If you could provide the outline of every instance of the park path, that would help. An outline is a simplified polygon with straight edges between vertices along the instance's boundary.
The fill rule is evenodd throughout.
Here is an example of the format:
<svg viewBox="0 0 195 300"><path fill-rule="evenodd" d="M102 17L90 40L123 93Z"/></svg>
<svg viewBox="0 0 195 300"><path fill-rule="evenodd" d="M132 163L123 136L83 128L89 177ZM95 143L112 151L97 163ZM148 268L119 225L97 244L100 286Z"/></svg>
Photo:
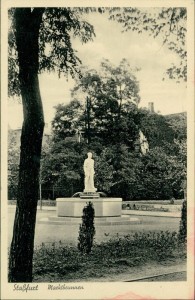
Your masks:
<svg viewBox="0 0 195 300"><path fill-rule="evenodd" d="M159 263L154 262L150 261L150 262L146 264L133 267L127 266L125 270L123 268L120 273L120 268L118 268L118 272L116 273L111 272L99 278L95 276L91 277L85 277L83 282L144 282L167 281L187 281L186 260L176 262L166 261ZM67 279L66 277L66 282L79 282L83 281L83 278L74 279ZM37 282L41 279L34 281Z"/></svg>
<svg viewBox="0 0 195 300"><path fill-rule="evenodd" d="M98 243L102 241L106 241L112 237L118 235L122 236L140 231L167 231L178 231L179 227L180 218L176 218L157 216L143 216L139 215L138 217L142 224L117 225L96 227L96 231L95 240ZM41 220L50 216L56 216L56 211L55 207L47 207L42 210L38 209L37 214L35 236L35 247L43 243L57 243L61 241L66 244L71 244L75 245L78 241L79 225L57 225L45 223L41 223ZM10 206L8 210L8 239L9 245L12 238L13 226L15 211L15 206Z"/></svg>

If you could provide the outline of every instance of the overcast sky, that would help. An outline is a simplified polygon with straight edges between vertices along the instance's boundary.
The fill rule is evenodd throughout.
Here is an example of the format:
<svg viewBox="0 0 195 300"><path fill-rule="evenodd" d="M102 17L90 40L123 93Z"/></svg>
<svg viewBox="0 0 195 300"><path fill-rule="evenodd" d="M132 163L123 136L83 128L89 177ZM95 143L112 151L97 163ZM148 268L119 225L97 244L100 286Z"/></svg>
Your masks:
<svg viewBox="0 0 195 300"><path fill-rule="evenodd" d="M154 102L155 111L159 111L163 114L168 114L186 111L186 103L187 91L185 82L179 84L174 81L167 78L164 82L162 79L165 75L166 70L172 63L177 61L177 56L166 48L166 46L162 46L162 41L148 36L146 33L139 35L134 32L121 33L121 26L116 22L110 21L103 15L97 14L95 17L94 15L88 16L89 22L94 24L96 36L93 42L82 45L77 39L73 40L73 47L78 50L78 55L84 65L86 65L90 68L97 68L104 57L117 65L123 58L127 59L132 67L139 67L142 69L136 75L140 84L140 93L141 99L139 107L147 107L149 102ZM45 122L50 123L55 114L54 106L59 103L68 103L70 100L70 89L74 86L74 82L70 77L67 83L65 78L59 79L57 75L53 74L42 74L40 77L40 87L45 116ZM11 128L21 127L23 118L22 111L22 105L12 100L8 104L9 124Z"/></svg>

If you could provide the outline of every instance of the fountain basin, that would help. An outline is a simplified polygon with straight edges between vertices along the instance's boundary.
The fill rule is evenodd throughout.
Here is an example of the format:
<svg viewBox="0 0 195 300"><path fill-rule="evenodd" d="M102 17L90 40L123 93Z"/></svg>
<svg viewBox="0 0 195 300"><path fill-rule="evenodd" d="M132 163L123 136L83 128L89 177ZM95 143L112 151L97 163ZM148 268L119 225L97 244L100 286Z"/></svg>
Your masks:
<svg viewBox="0 0 195 300"><path fill-rule="evenodd" d="M117 217L121 216L122 210L122 198L104 198L87 199L81 198L58 198L56 199L57 211L57 216L60 217L82 217L83 213L83 209L89 201L90 202L92 203L95 211L95 217Z"/></svg>

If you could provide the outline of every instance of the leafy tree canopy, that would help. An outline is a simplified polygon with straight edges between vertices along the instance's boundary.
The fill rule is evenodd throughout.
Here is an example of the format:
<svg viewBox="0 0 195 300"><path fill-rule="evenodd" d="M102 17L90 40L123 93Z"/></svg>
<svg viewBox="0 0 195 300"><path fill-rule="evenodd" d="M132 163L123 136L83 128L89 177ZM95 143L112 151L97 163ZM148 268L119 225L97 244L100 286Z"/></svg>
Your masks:
<svg viewBox="0 0 195 300"><path fill-rule="evenodd" d="M83 129L84 127L84 107L82 103L77 100L72 100L69 104L65 105L66 104L59 104L55 107L56 111L54 119L52 122L52 126L53 130L55 136L57 136L61 139L63 139L69 136L71 136L75 135L78 131Z"/></svg>
<svg viewBox="0 0 195 300"><path fill-rule="evenodd" d="M181 141L187 139L187 114L185 113L176 113L178 114L174 114L166 115L165 117L168 123L169 123L175 134L175 138Z"/></svg>
<svg viewBox="0 0 195 300"><path fill-rule="evenodd" d="M110 142L124 142L124 138L129 139L130 144L135 140L137 133L137 126L135 121L137 106L140 100L139 91L139 84L134 73L138 70L133 70L127 60L123 59L118 66L112 65L109 61L104 59L101 64L99 71L93 70L83 69L82 74L82 78L76 84L72 92L72 96L78 99L83 103L86 102L85 113L85 121L90 127L90 134L101 137L107 144Z"/></svg>
<svg viewBox="0 0 195 300"><path fill-rule="evenodd" d="M78 37L82 43L86 43L87 41L92 40L95 35L93 26L86 21L83 17L86 12L93 11L93 9L69 8L43 8L43 14L42 21L39 33L39 72L47 71L51 72L52 71L57 72L60 77L61 73L65 75L70 74L73 78L76 74L80 74L79 66L81 62L72 46L71 37ZM15 37L16 29L14 19L15 8L9 9L10 27L8 40L9 44L9 59L8 63L9 67L9 76L8 80L9 86L9 96L20 95L19 71L18 66L18 53L16 49L16 41ZM33 20L33 19L40 10L40 8L22 8L19 13L29 19L29 25Z"/></svg>
<svg viewBox="0 0 195 300"><path fill-rule="evenodd" d="M173 129L167 121L165 117L161 115L156 113L152 113L145 109L139 109L139 113L140 127L144 134L147 138L151 149L152 148L159 146L163 147L165 143L172 144L173 144L175 135Z"/></svg>
<svg viewBox="0 0 195 300"><path fill-rule="evenodd" d="M165 43L169 49L174 52L178 55L179 61L178 65L172 65L168 70L167 68L167 73L171 79L182 80L187 81L187 53L186 44L187 22L187 10L185 7L151 8L148 9L144 8L126 7L121 8L112 8L110 11L110 20L116 20L122 25L123 31L128 31L130 30L138 32L140 34L145 31L155 38L159 38L162 42L162 47Z"/></svg>
<svg viewBox="0 0 195 300"><path fill-rule="evenodd" d="M56 71L59 75L64 74L71 74L74 78L76 74L80 74L79 66L81 62L74 49L72 48L71 37L78 37L83 44L92 39L95 35L93 26L83 19L86 13L97 11L101 13L109 12L109 16L110 20L115 20L122 24L123 31L137 31L140 35L144 30L155 38L157 37L161 39L162 45L166 44L170 50L175 52L178 56L179 60L179 65L172 65L167 71L168 76L177 80L187 80L187 62L186 35L187 11L185 7L154 8L144 9L130 7L100 8L86 8L42 8L43 12L43 23L42 21L39 37L39 72L46 71ZM8 40L9 44L9 55L8 59L9 71L8 75L9 89L9 96L20 95L20 88L18 77L19 72L18 65L18 54L16 49L15 30L16 30L13 16L16 8L9 9L10 27ZM30 22L36 16L37 12L41 8L22 8Z"/></svg>
<svg viewBox="0 0 195 300"><path fill-rule="evenodd" d="M138 104L140 100L139 91L139 84L136 78L135 73L139 70L138 68L132 69L129 62L124 58L117 66L113 64L107 59L103 59L98 70L83 68L82 71L82 78L78 81L73 89L72 94L74 96L79 95L75 92L83 92L89 96L98 100L101 100L101 98L106 97L108 100L110 96L110 98L115 101L120 101L122 91L122 99L128 101Z"/></svg>

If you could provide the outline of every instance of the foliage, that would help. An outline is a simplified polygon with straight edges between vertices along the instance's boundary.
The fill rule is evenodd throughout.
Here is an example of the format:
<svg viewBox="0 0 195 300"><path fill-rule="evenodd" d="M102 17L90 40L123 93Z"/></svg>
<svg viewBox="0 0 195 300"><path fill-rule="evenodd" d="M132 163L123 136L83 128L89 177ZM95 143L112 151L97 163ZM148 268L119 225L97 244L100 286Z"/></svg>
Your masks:
<svg viewBox="0 0 195 300"><path fill-rule="evenodd" d="M17 139L19 138L17 135L17 131L9 130L8 133L8 199L16 199L17 195L18 174L19 164L19 153L20 151L18 146Z"/></svg>
<svg viewBox="0 0 195 300"><path fill-rule="evenodd" d="M122 102L125 100L138 104L140 100L139 91L139 84L135 75L138 70L137 68L133 69L128 61L124 57L117 67L113 64L107 59L103 59L101 63L98 71L93 69L83 68L82 71L82 77L78 82L77 78L77 83L72 91L72 95L78 96L77 92L81 92L86 93L91 98L95 98L96 101L100 100L105 97L109 100L106 101L108 102L113 100L113 103L117 103L116 100L121 101L121 92L122 94Z"/></svg>
<svg viewBox="0 0 195 300"><path fill-rule="evenodd" d="M140 155L139 153L130 151L126 145L114 146L106 147L100 143L96 142L90 143L90 149L86 143L71 142L58 140L52 143L49 151L43 159L42 166L42 176L45 186L53 185L62 186L64 190L64 195L70 196L74 193L83 190L84 175L83 170L83 162L88 151L92 151L95 161L95 185L99 191L104 192L110 196L114 196L121 197L125 200L134 199L170 199L173 197L177 199L183 198L183 192L184 190L183 183L186 179L186 154L183 149L183 144L173 145L177 149L177 153L166 153L163 147L157 147L153 148L145 155ZM73 190L69 191L72 184Z"/></svg>
<svg viewBox="0 0 195 300"><path fill-rule="evenodd" d="M128 235L121 238L119 235L99 244L94 244L91 255L83 255L76 247L63 245L63 243L48 245L48 246L44 244L35 250L34 257L34 281L62 281L66 280L71 281L87 279L91 277L96 278L100 278L105 276L122 273L128 267L142 266L147 263L158 262L156 263L170 261L170 260L174 263L179 259L184 259L186 256L186 245L179 242L176 232L160 232L136 233L133 235Z"/></svg>
<svg viewBox="0 0 195 300"><path fill-rule="evenodd" d="M165 117L167 121L170 125L174 132L174 138L180 141L188 139L187 138L187 114L185 113L179 113L175 114L167 115Z"/></svg>
<svg viewBox="0 0 195 300"><path fill-rule="evenodd" d="M91 252L94 240L95 231L94 222L95 211L94 210L93 205L90 201L83 209L82 223L79 228L79 235L78 239L79 243L78 244L78 248L81 253L88 254Z"/></svg>
<svg viewBox="0 0 195 300"><path fill-rule="evenodd" d="M88 11L77 8L66 8L44 8L41 26L39 33L39 72L47 71L51 72L55 71L60 76L69 74L74 78L76 74L80 74L80 67L81 62L72 47L71 38L76 37L80 39L82 43L86 43L87 41L92 40L95 35L93 26L90 24L81 16ZM15 36L16 30L13 15L14 17L15 8L11 8L9 11L10 25L8 41L9 43L9 74L8 72L9 80L8 82L9 86L9 96L19 95L20 91L18 61L18 53L16 49L16 43ZM33 18L33 14L35 15L37 8L25 8L26 14Z"/></svg>
<svg viewBox="0 0 195 300"><path fill-rule="evenodd" d="M133 236L129 235L122 237L118 236L117 238L112 238L107 242L101 244L101 247L105 247L104 253L105 257L108 256L111 258L121 258L130 255L132 258L132 253L128 252L136 252L136 250L142 253L141 249L147 253L148 258L152 258L159 260L164 259L171 254L174 249L178 244L178 236L176 232L172 232L166 231L167 232L160 231L162 232L135 233ZM109 253L111 248L113 253ZM154 252L155 254L155 258L154 257Z"/></svg>
<svg viewBox="0 0 195 300"><path fill-rule="evenodd" d="M116 196L121 197L125 200L132 199L159 199L183 198L183 182L186 177L185 169L183 164L177 156L173 155L167 155L163 148L157 147L150 150L150 152L142 156L136 153L131 153L125 145L119 147L105 148L97 158L97 169L96 174L97 188L101 187L101 190L112 196Z"/></svg>
<svg viewBox="0 0 195 300"><path fill-rule="evenodd" d="M67 137L73 136L77 133L84 128L84 119L83 121L84 110L83 105L77 100L72 100L69 104L65 105L63 104L59 104L55 107L56 111L55 116L52 122L53 134L61 139L63 139Z"/></svg>
<svg viewBox="0 0 195 300"><path fill-rule="evenodd" d="M173 156L168 155L164 152L162 148L158 147L152 150L143 157L142 156L143 167L142 171L144 176L142 178L142 184L144 187L144 191L145 199L164 199L179 198L183 197L182 184L184 178L182 173L183 169L183 165L179 163L177 158Z"/></svg>
<svg viewBox="0 0 195 300"><path fill-rule="evenodd" d="M108 178L112 179L107 186L107 190L103 190L113 196L121 197L125 200L135 198L138 189L139 181L138 172L140 165L140 160L136 153L131 153L126 145L121 145L119 146L107 147L102 153L104 156L104 161L106 158L106 162L102 161L102 168L98 171L97 172L97 183L101 182L102 178L102 170L104 170L104 164L109 165L106 169L107 174ZM101 160L101 155L100 158Z"/></svg>
<svg viewBox="0 0 195 300"><path fill-rule="evenodd" d="M72 196L76 192L80 192L83 188L83 176L84 178L82 164L84 160L84 157L82 145L74 142L70 142L62 140L58 140L58 142L54 141L51 141L50 147L47 153L42 155L41 171L42 175L42 180L43 188L48 189L52 186L55 186L61 189L62 196Z"/></svg>
<svg viewBox="0 0 195 300"><path fill-rule="evenodd" d="M140 127L144 134L146 136L149 143L150 149L156 147L160 146L160 147L164 146L165 143L172 144L173 144L175 135L174 131L164 116L156 113L152 113L145 109L140 109L139 112Z"/></svg>
<svg viewBox="0 0 195 300"><path fill-rule="evenodd" d="M42 175L42 180L43 188L48 189L52 186L61 187L62 196L72 196L74 193L82 191L84 187L84 177L83 164L86 154L89 150L88 146L85 142L68 141L55 138L50 144L48 150L42 153L42 161L41 165ZM102 189L100 183L98 189L101 191L106 191L105 185L109 184L109 178L105 179L108 174L104 168L103 164L99 165L99 156L102 151L102 144L95 141L90 144L90 151L92 151L95 159L95 171L98 175L100 170L105 170L105 177L104 188ZM97 176L94 180L98 183Z"/></svg>
<svg viewBox="0 0 195 300"><path fill-rule="evenodd" d="M56 191L54 195L63 196L71 196L75 193L83 190L84 179L83 162L89 149L92 151L95 161L95 184L99 191L104 192L110 196L117 196L121 197L125 200L134 199L160 199L183 198L184 184L186 177L187 162L186 159L186 141L170 143L164 143L164 147L159 147L151 148L149 153L141 157L138 153L130 151L126 145L114 146L114 145L105 147L100 141L96 140L91 142L90 147L84 142L80 142L57 139L56 138L48 144L44 143L43 147L41 165L42 188L52 192L53 185ZM14 159L13 153L15 151L10 144L9 152L10 160ZM17 177L10 176L10 181L12 177L12 187L17 186ZM10 167L14 166L8 160ZM17 149L18 157L19 155L19 149ZM17 171L13 171L17 174Z"/></svg>
<svg viewBox="0 0 195 300"><path fill-rule="evenodd" d="M142 162L144 158L139 157L135 154L129 152L128 148L124 146L118 147L103 147L102 144L95 141L89 147L94 151L96 175L95 178L98 189L112 195L122 196L125 199L136 199L143 198L148 183L147 182L144 189L143 181L144 183L146 181L142 178L144 174L141 170L143 166ZM83 188L83 166L82 166L87 149L88 146L84 143L71 142L69 141L59 139L44 145L43 146L41 167L42 171L42 182L43 188L51 189L52 186L61 187L64 196L70 196L75 192L81 191ZM175 173L170 172L170 179L172 183L174 178L183 178L182 171L182 166L180 163L180 169L175 168ZM182 156L182 163L184 163L186 158L186 153L184 152ZM169 168L171 171L171 164L176 162L176 158L174 158L172 163L169 163ZM151 176L146 173L148 178L153 180L153 176ZM10 145L9 150L13 153L12 146ZM17 178L14 182L14 186L17 186ZM178 188L179 185L176 185L176 191ZM155 189L155 183L154 185L152 190ZM163 174L159 174L160 178ZM19 153L19 148L16 149Z"/></svg>
<svg viewBox="0 0 195 300"><path fill-rule="evenodd" d="M181 241L185 242L187 238L187 203L186 198L183 202L182 207L181 218L180 222L179 237L180 241Z"/></svg>
<svg viewBox="0 0 195 300"><path fill-rule="evenodd" d="M182 80L187 81L187 53L186 44L187 22L187 10L185 7L149 8L151 9L129 7L119 8L114 7L110 11L110 20L116 20L122 25L123 31L128 31L130 30L138 32L139 35L144 31L148 33L155 38L159 38L162 43L162 46L166 44L168 49L176 53L179 59L178 65L174 65L174 64L167 69L167 73L171 79L174 79L178 81Z"/></svg>
<svg viewBox="0 0 195 300"><path fill-rule="evenodd" d="M110 190L112 185L113 185L114 175L114 167L112 163L112 152L110 148L103 148L100 154L95 156L94 158L95 160L95 173L96 185L98 188L98 190L106 193L110 194Z"/></svg>
<svg viewBox="0 0 195 300"><path fill-rule="evenodd" d="M137 135L137 129L134 111L140 99L139 94L139 84L134 74L136 70L132 70L128 62L124 58L117 67L113 65L107 60L102 60L100 71L84 69L82 73L82 77L75 86L72 92L72 96L78 99L84 103L86 98L86 103L85 114L83 118L85 121L85 128L83 128L84 134L90 140L98 136L106 146L111 143L124 143L125 136L130 136L131 140L126 139L125 142L130 144L131 147Z"/></svg>

